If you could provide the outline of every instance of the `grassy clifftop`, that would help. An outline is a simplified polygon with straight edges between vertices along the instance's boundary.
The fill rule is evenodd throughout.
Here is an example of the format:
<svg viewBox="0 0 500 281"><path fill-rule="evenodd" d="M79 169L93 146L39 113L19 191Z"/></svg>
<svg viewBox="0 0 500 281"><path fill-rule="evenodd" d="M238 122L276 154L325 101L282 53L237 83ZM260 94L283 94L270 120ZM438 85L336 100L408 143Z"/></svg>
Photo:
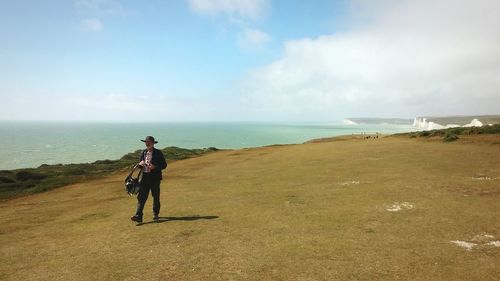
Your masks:
<svg viewBox="0 0 500 281"><path fill-rule="evenodd" d="M491 126L473 127L460 127L443 129L424 131L406 133L394 134L400 136L408 136L412 138L425 138L440 137L446 142L454 141L460 138L460 136L482 135L493 134L500 134L500 124L496 124Z"/></svg>
<svg viewBox="0 0 500 281"><path fill-rule="evenodd" d="M96 178L100 176L104 176L117 171L123 171L132 168L138 161L142 150L138 150L127 154L117 160L99 160L92 163L47 165L42 165L37 168L20 169L12 170L0 170L0 200L14 197L48 190L70 184ZM219 150L215 148L193 149L187 149L175 147L169 147L161 149L167 160L167 162L199 156L206 153Z"/></svg>
<svg viewBox="0 0 500 281"><path fill-rule="evenodd" d="M500 115L480 115L476 116L470 115L472 116L458 116L436 117L427 117L423 116L428 120L426 121L431 121L442 125L453 124L461 125L462 126L471 122L471 120L476 119L477 119L481 122L486 125L489 124L500 124Z"/></svg>
<svg viewBox="0 0 500 281"><path fill-rule="evenodd" d="M172 163L164 173L161 191L161 223L152 223L151 199L145 205L144 224L137 226L128 219L135 211L136 199L126 195L123 189L124 172L0 203L0 280L131 280L176 280L180 281L233 280L251 281L362 280L497 280L500 275L500 203L500 135L488 135L492 143L461 141L450 143L410 137L356 138L325 142L213 152L206 155ZM485 139L475 134L471 139Z"/></svg>

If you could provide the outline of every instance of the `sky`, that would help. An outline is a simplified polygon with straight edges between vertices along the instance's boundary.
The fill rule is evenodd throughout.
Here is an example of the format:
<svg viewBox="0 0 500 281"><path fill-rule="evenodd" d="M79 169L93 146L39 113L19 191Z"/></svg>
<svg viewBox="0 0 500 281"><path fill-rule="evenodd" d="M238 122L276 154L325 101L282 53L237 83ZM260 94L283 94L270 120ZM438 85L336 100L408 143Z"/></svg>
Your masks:
<svg viewBox="0 0 500 281"><path fill-rule="evenodd" d="M397 117L500 114L500 0L314 0L310 1L292 0L48 0L0 0L0 120L131 121L173 122L182 121L271 121L337 122L349 117Z"/></svg>

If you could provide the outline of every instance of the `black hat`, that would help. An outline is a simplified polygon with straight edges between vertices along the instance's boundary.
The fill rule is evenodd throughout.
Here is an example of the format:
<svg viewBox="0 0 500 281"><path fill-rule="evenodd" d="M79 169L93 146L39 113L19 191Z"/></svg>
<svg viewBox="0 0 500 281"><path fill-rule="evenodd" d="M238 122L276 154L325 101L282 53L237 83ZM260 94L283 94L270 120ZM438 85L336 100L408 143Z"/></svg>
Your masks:
<svg viewBox="0 0 500 281"><path fill-rule="evenodd" d="M146 140L140 140L143 142L150 141L156 144L157 143L158 143L153 136L148 136L144 139Z"/></svg>

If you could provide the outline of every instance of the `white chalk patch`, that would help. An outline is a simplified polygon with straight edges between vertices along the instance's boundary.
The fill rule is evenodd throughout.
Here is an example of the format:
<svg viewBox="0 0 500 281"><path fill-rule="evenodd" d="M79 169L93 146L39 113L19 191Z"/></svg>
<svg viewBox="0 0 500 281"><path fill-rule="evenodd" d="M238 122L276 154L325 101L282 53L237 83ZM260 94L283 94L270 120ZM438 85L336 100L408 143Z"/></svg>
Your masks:
<svg viewBox="0 0 500 281"><path fill-rule="evenodd" d="M482 176L478 177L472 177L472 180L487 181L496 180L500 179L500 177L493 177Z"/></svg>
<svg viewBox="0 0 500 281"><path fill-rule="evenodd" d="M482 233L484 234L479 234L475 236L471 239L471 241L483 243L488 242L496 238L492 235L488 235L490 234Z"/></svg>
<svg viewBox="0 0 500 281"><path fill-rule="evenodd" d="M464 248L469 251L476 247L492 246L496 247L500 247L500 241L496 240L493 240L496 238L492 235L484 233L476 235L470 240L472 242L456 240L454 241L449 241L452 243Z"/></svg>
<svg viewBox="0 0 500 281"><path fill-rule="evenodd" d="M391 206L392 207L386 209L387 211L394 212L400 211L403 209L398 205L395 205Z"/></svg>
<svg viewBox="0 0 500 281"><path fill-rule="evenodd" d="M349 181L340 183L338 184L344 186L349 185L353 185L360 184L360 181Z"/></svg>
<svg viewBox="0 0 500 281"><path fill-rule="evenodd" d="M387 208L386 210L390 212L397 212L399 211L413 209L414 207L414 205L408 202L403 202L401 203L397 202Z"/></svg>
<svg viewBox="0 0 500 281"><path fill-rule="evenodd" d="M468 251L472 250L478 244L464 241L456 240L454 241L450 241L450 242L455 244L466 249Z"/></svg>
<svg viewBox="0 0 500 281"><path fill-rule="evenodd" d="M500 241L496 240L498 241L492 241L487 243L486 245L492 245L490 246L500 247Z"/></svg>

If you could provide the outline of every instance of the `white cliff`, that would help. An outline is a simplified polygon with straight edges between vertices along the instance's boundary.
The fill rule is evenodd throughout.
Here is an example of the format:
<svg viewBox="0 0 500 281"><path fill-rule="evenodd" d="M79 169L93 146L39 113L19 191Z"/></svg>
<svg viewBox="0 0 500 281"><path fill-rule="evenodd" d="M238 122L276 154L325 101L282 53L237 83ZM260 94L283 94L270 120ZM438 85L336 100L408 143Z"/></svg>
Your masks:
<svg viewBox="0 0 500 281"><path fill-rule="evenodd" d="M479 127L483 126L482 122L481 122L477 119L473 119L470 123L463 126L464 127Z"/></svg>
<svg viewBox="0 0 500 281"><path fill-rule="evenodd" d="M343 122L345 125L356 125L357 123L349 119L344 119Z"/></svg>
<svg viewBox="0 0 500 281"><path fill-rule="evenodd" d="M430 130L441 129L450 128L461 127L461 126L456 124L452 124L442 125L431 121L427 121L427 118L420 117L416 117L414 118L413 127L414 127L418 129L425 130ZM479 127L483 126L482 122L481 122L477 119L473 119L470 123L462 126L462 127Z"/></svg>
<svg viewBox="0 0 500 281"><path fill-rule="evenodd" d="M427 121L427 119L425 118L414 118L413 127L419 128L420 129L427 130L442 129L446 127L444 126L439 124L431 121Z"/></svg>

